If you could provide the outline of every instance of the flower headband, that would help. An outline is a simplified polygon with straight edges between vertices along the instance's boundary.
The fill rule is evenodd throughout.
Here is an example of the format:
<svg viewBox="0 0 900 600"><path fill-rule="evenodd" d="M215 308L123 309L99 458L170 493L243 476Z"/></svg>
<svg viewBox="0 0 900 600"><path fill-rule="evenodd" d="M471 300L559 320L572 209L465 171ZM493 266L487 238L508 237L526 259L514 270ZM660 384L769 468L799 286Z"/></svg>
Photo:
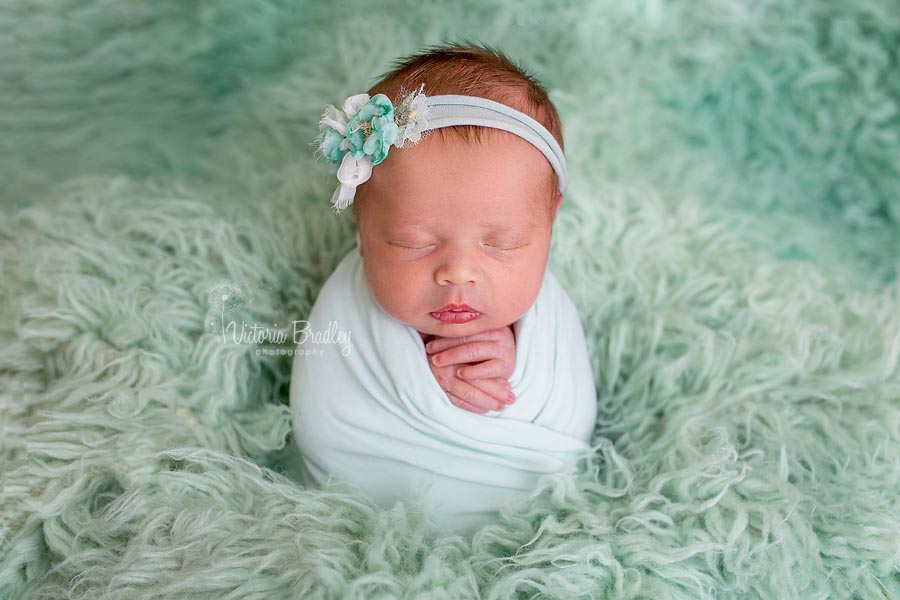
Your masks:
<svg viewBox="0 0 900 600"><path fill-rule="evenodd" d="M371 177L372 168L385 159L391 146L401 148L407 143L418 143L425 131L457 125L476 125L506 130L527 140L539 149L547 158L557 175L560 194L564 191L566 180L565 157L558 143L545 127L529 116L504 104L476 96L456 95L427 96L423 92L423 83L417 90L404 96L395 108L386 94L378 94L371 97L366 93L349 96L344 102L342 111L329 104L319 122L320 134L316 137L317 150L332 164L339 165L336 172L339 183L331 199L334 210L339 213L353 202L356 188Z"/></svg>

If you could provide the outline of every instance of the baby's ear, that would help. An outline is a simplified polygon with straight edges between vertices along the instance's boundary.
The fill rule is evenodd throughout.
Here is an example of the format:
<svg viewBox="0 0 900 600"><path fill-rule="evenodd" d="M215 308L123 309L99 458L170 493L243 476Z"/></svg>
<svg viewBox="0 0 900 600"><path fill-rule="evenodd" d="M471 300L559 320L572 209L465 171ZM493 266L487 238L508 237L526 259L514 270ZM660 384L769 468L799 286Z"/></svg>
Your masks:
<svg viewBox="0 0 900 600"><path fill-rule="evenodd" d="M562 199L563 197L561 193L559 193L557 197L556 204L553 214L553 220L555 220L555 218L561 206Z"/></svg>

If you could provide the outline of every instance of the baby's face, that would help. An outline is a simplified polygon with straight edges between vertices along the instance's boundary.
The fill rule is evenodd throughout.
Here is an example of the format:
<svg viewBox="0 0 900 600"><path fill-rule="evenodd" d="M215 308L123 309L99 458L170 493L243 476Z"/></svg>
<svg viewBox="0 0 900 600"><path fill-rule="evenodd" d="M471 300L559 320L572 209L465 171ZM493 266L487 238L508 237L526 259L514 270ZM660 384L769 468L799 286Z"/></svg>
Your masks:
<svg viewBox="0 0 900 600"><path fill-rule="evenodd" d="M384 311L422 333L445 337L459 337L509 325L522 317L537 297L548 260L552 225L561 197L557 194L555 209L548 208L547 181L551 168L543 154L527 141L506 132L492 132L477 146L429 135L415 145L393 150L385 161L375 167L360 207L359 226L363 267L372 295ZM477 311L476 319L467 320L472 314L435 314L448 304L465 304Z"/></svg>

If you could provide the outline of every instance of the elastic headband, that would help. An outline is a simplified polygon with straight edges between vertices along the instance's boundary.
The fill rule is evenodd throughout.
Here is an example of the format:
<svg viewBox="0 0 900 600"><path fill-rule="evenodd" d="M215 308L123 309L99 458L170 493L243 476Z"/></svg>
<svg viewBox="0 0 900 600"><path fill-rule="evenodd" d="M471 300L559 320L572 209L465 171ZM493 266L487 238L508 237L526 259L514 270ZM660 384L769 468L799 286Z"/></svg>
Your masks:
<svg viewBox="0 0 900 600"><path fill-rule="evenodd" d="M368 94L352 95L345 100L342 111L329 104L319 122L320 134L316 137L317 151L331 163L339 166L336 172L339 184L331 199L334 210L339 213L353 202L356 188L371 177L372 167L383 161L392 145L401 149L406 143L417 143L425 131L459 125L475 125L505 130L527 140L544 154L557 175L560 193L564 192L566 181L566 168L565 157L557 141L544 126L529 116L504 104L480 97L464 95L447 95L427 96L422 92L424 83L415 92L407 94L395 108L385 94L377 94L370 98Z"/></svg>

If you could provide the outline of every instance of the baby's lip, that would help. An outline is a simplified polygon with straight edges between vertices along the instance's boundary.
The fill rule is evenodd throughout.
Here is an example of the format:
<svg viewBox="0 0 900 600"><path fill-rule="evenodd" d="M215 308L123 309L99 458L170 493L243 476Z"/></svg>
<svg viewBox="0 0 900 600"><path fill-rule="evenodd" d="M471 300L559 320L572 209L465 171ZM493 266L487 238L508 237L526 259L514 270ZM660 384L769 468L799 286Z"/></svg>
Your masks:
<svg viewBox="0 0 900 600"><path fill-rule="evenodd" d="M466 304L448 304L433 312L459 311L472 312L480 312Z"/></svg>

